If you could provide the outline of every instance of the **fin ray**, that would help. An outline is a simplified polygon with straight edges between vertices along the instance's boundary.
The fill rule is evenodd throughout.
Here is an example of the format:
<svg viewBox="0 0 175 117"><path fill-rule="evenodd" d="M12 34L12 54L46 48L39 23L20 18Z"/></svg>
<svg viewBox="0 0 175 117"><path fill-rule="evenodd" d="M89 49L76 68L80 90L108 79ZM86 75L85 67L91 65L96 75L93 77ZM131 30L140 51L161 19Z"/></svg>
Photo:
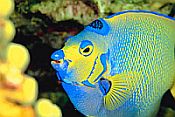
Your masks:
<svg viewBox="0 0 175 117"><path fill-rule="evenodd" d="M104 106L109 110L113 110L125 103L126 100L129 99L129 98L133 92L136 88L136 86L134 86L137 81L137 80L133 79L139 74L137 74L134 72L129 73L131 72L127 73L119 74L112 76L106 78L110 81L111 81L111 87L109 91L104 97ZM133 82L136 81L135 83Z"/></svg>

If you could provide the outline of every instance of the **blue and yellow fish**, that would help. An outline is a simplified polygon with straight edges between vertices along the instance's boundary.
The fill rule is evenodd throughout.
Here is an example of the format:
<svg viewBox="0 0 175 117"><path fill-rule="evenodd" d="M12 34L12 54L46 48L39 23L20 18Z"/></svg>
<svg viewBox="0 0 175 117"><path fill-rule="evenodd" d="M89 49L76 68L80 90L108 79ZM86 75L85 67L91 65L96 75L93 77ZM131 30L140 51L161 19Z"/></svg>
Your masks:
<svg viewBox="0 0 175 117"><path fill-rule="evenodd" d="M50 56L53 60L51 63L56 72L59 80L62 81L62 85L77 110L78 110L86 116L103 117L151 117L156 116L159 108L161 99L163 95L168 89L172 89L175 78L175 58L174 54L175 40L175 19L162 14L148 11L123 11L125 12L120 12L105 18L100 18L94 21L87 26L85 28L82 32L68 39L63 48L55 52Z"/></svg>

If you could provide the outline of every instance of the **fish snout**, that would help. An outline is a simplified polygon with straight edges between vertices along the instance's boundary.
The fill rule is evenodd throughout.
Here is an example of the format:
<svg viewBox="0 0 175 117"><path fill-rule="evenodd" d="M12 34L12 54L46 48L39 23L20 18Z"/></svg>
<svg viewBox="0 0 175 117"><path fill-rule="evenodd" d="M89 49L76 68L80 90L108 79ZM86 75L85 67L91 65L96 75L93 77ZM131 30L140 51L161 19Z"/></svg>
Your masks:
<svg viewBox="0 0 175 117"><path fill-rule="evenodd" d="M64 60L65 55L64 54L63 50L58 50L54 52L51 56L52 61L51 62L52 67L57 71L62 72L66 72L68 67L68 63L67 60Z"/></svg>
<svg viewBox="0 0 175 117"><path fill-rule="evenodd" d="M55 51L51 56L51 60L52 58L53 60L58 62L58 64L60 60L63 60L65 55L64 54L63 50L59 50Z"/></svg>
<svg viewBox="0 0 175 117"><path fill-rule="evenodd" d="M51 64L62 64L64 60L64 55L65 57L63 50L59 50L55 51L51 56L51 60L52 58Z"/></svg>

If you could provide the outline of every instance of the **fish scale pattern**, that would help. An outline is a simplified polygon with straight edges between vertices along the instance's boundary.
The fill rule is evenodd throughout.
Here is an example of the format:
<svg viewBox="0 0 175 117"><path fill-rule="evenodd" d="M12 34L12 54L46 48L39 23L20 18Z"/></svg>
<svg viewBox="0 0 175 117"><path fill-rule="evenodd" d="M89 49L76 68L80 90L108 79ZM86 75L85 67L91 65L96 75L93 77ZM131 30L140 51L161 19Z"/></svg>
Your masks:
<svg viewBox="0 0 175 117"><path fill-rule="evenodd" d="M110 59L112 67L111 68L111 75L119 74L123 72L135 71L139 73L139 77L137 76L134 78L138 80L137 87L135 91L132 96L132 101L140 108L150 107L150 106L157 98L161 99L161 96L167 89L171 84L173 80L173 74L174 58L173 53L174 49L174 45L169 35L170 31L167 30L166 22L164 20L160 20L155 17L150 17L144 16L139 14L138 16L123 15L123 17L114 16L114 18L108 20L109 24L114 27L112 27L113 31L111 32L110 49L114 54L111 54ZM140 109L140 113L145 110ZM148 99L147 102L144 100ZM157 107L158 105L160 103L157 103ZM116 33L113 32L118 32Z"/></svg>
<svg viewBox="0 0 175 117"><path fill-rule="evenodd" d="M81 32L67 41L62 50L65 55L64 59L73 61L68 64L67 73L62 78L64 81L62 85L76 109L87 116L104 117L151 117L156 116L162 96L168 89L172 87L174 79L175 64L174 53L175 32L174 34L175 24L174 19L164 15L153 12L145 11L124 11L108 17L99 19L97 20L103 23L101 29L93 28L99 25L95 23L94 27L88 26ZM90 42L94 45L88 45L93 47L92 53L88 56L83 56L78 50L82 42ZM58 73L62 73L62 70L58 70L62 64L53 64L54 69L58 71ZM57 54L53 54L52 58L55 62ZM103 81L97 78L104 78ZM97 79L97 83L93 81ZM107 89L108 92L104 93Z"/></svg>

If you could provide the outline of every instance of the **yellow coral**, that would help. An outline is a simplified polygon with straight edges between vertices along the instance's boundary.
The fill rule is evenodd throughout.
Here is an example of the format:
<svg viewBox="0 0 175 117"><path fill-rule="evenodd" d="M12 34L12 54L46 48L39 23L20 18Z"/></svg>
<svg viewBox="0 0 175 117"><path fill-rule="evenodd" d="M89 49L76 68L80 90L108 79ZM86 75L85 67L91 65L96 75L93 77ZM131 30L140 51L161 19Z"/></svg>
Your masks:
<svg viewBox="0 0 175 117"><path fill-rule="evenodd" d="M0 39L1 44L4 44L6 41L6 43L12 40L15 34L15 26L14 25L10 20L4 19L1 18L0 21L0 28L1 32L0 36L1 40Z"/></svg>
<svg viewBox="0 0 175 117"><path fill-rule="evenodd" d="M16 87L21 84L24 78L23 79L23 75L22 75L20 70L6 62L1 62L0 65L1 63L0 68L0 82L5 85L7 84L12 86L15 87Z"/></svg>
<svg viewBox="0 0 175 117"><path fill-rule="evenodd" d="M24 74L24 72L29 64L30 58L28 50L23 46L19 44L12 43L10 42L13 38L15 34L15 29L14 25L11 21L7 19L11 12L13 11L14 7L14 1L12 0L0 0L0 117L36 117L38 114L38 117L61 117L61 111L58 107L47 100L43 102L44 101L38 101L36 105L36 109L33 108L32 105L35 105L38 93L38 87L37 83L35 79L29 76ZM45 111L42 110L44 109Z"/></svg>
<svg viewBox="0 0 175 117"><path fill-rule="evenodd" d="M35 117L35 114L33 108L30 106L21 107L21 106L14 103L10 102L6 100L0 100L0 106L1 104L0 109L0 117Z"/></svg>
<svg viewBox="0 0 175 117"><path fill-rule="evenodd" d="M14 8L14 4L13 0L0 0L0 17L4 17L8 16L12 13Z"/></svg>
<svg viewBox="0 0 175 117"><path fill-rule="evenodd" d="M24 76L23 83L22 82L20 86L15 89L17 90L7 90L3 93L6 94L6 98L9 100L14 101L12 102L16 102L22 105L30 105L35 102L38 93L37 92L37 88L38 90L37 84L34 78L32 78L28 76Z"/></svg>
<svg viewBox="0 0 175 117"><path fill-rule="evenodd" d="M40 117L62 117L61 111L60 108L59 109L56 105L52 104L50 100L46 99L40 99L36 104L35 108L37 116Z"/></svg>
<svg viewBox="0 0 175 117"><path fill-rule="evenodd" d="M6 58L9 63L22 71L25 71L29 63L30 59L28 51L25 47L19 44L11 43L10 43L7 48L7 58Z"/></svg>
<svg viewBox="0 0 175 117"><path fill-rule="evenodd" d="M9 20L3 20L5 21L1 20L1 26L4 26L0 29L3 31L3 36L2 37L5 41L9 41L8 42L12 40L15 34L15 28L13 23Z"/></svg>
<svg viewBox="0 0 175 117"><path fill-rule="evenodd" d="M35 117L35 113L34 110L31 105L34 101L35 102L37 95L37 84L35 80L35 79L23 74L20 70L9 63L7 62L2 62L1 60L0 65L0 106L0 117ZM25 112L26 111L28 112Z"/></svg>

